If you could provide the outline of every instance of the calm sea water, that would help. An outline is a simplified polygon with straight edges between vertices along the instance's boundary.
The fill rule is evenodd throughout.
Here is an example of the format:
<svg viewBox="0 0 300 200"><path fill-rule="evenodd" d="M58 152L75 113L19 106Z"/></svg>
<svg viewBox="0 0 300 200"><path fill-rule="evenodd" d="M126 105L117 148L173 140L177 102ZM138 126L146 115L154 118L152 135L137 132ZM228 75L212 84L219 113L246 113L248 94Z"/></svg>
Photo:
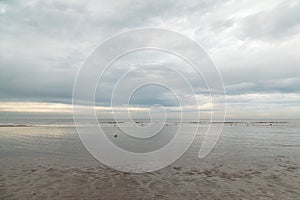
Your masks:
<svg viewBox="0 0 300 200"><path fill-rule="evenodd" d="M210 165L217 163L224 163L234 167L241 168L251 165L258 165L272 166L278 157L283 157L299 166L300 166L300 125L299 121L293 120L266 120L262 121L254 120L237 120L232 123L225 123L222 134L212 152L205 158L200 160L198 157L198 152L208 125L206 122L201 123L197 136L194 142L187 152L179 160L174 163L177 165L199 167ZM0 123L0 157L1 161L0 168L3 170L22 165L37 165L35 164L51 165L51 164L80 166L85 165L102 165L90 155L81 143L72 119L70 118L39 117L27 118L29 117L18 118L2 117ZM124 134L117 127L105 120L100 121L104 126L105 131L112 142L124 149L136 152L146 152L150 150L154 150L163 146L173 138L177 126L195 126L195 123L184 123L182 124L171 122L156 136L146 140L141 140L135 139ZM15 127L11 125L23 125ZM112 137L117 134L117 138Z"/></svg>
<svg viewBox="0 0 300 200"><path fill-rule="evenodd" d="M175 162L166 168L150 173L137 174L123 173L106 167L91 156L81 142L72 118L39 116L32 117L24 116L18 118L6 116L0 116L0 199L97 199L101 198L108 199L166 199L299 199L300 177L300 123L295 120L286 121L278 120L236 120L232 122L225 123L222 134L213 150L203 159L198 159L198 153L208 126L208 122L201 122L194 142L188 150ZM182 123L170 120L160 133L148 139L137 139L122 133L119 128L107 120L100 120L107 137L115 144L124 149L135 152L145 152L154 150L161 147L170 142L179 126L185 127L184 132L179 132L185 137L189 137L190 132L197 124L191 121ZM126 122L121 125L130 126L147 126L145 122L133 124ZM87 121L83 123L89 128L95 126ZM213 126L221 126L221 123L212 123Z"/></svg>

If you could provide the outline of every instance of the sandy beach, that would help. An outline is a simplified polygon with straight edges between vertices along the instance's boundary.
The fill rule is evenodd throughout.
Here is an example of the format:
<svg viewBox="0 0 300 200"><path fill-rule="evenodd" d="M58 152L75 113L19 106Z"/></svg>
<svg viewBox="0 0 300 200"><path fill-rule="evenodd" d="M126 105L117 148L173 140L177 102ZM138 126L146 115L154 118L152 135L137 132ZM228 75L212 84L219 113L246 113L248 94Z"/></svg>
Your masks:
<svg viewBox="0 0 300 200"><path fill-rule="evenodd" d="M121 172L107 167L97 161L84 149L73 127L0 127L1 137L1 185L0 189L1 199L299 199L300 174L299 161L299 147L297 143L299 136L295 126L277 125L271 127L266 125L241 125L225 125L224 133L215 149L206 158L199 160L195 154L198 150L197 144L193 145L188 152L172 165L158 171L148 173L138 174ZM254 130L261 131L261 134L252 133ZM284 137L280 139L276 133L280 134Z"/></svg>
<svg viewBox="0 0 300 200"><path fill-rule="evenodd" d="M300 200L300 0L266 0L262 1L244 0L189 0L185 1L175 0L124 0L120 1L102 0L85 1L33 0L26 1L0 0L0 200L233 200Z"/></svg>
<svg viewBox="0 0 300 200"><path fill-rule="evenodd" d="M2 176L2 185L1 189L2 199L298 199L300 195L299 190L299 167L294 164L289 162L287 158L283 157L276 157L277 165L270 168L261 166L260 168L250 168L237 171L223 164L216 165L210 168L204 169L173 167L169 167L157 172L142 174L135 174L120 172L104 167L83 167L53 166L37 166L33 168L25 167L21 169L13 169Z"/></svg>

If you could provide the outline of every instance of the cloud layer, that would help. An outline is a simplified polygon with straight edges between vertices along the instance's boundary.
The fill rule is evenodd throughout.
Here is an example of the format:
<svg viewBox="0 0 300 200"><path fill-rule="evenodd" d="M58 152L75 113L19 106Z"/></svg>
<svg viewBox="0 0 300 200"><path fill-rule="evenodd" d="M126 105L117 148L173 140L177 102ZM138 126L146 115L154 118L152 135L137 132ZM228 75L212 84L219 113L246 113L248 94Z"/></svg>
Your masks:
<svg viewBox="0 0 300 200"><path fill-rule="evenodd" d="M181 1L140 1L128 0L112 2L107 0L96 1L13 1L0 1L0 101L6 102L25 101L38 102L71 103L73 85L77 71L91 51L101 42L112 35L127 30L143 27L159 27L177 31L188 36L204 47L221 72L225 85L228 102L228 107L232 112L232 118L257 116L257 113L248 113L251 109L259 107L267 117L275 116L280 117L280 113L286 113L291 112L288 117L300 118L300 112L292 111L300 108L300 59L299 55L300 37L300 5L299 1L268 0L255 3L249 0L211 1L199 1L195 0ZM154 88L137 94L132 101L133 106L139 107L148 106L155 103L160 103L167 106L176 106L173 97L163 90ZM111 90L111 84L123 73L122 69L117 68L108 74L106 79L107 91ZM193 78L193 72L189 76L193 86L199 95L204 95L198 100L205 100L204 85ZM110 97L99 93L97 99L99 106L104 106L110 103ZM138 78L149 77L149 71L139 71ZM157 75L164 79L164 73L169 73L162 71ZM275 100L280 97L280 101Z"/></svg>

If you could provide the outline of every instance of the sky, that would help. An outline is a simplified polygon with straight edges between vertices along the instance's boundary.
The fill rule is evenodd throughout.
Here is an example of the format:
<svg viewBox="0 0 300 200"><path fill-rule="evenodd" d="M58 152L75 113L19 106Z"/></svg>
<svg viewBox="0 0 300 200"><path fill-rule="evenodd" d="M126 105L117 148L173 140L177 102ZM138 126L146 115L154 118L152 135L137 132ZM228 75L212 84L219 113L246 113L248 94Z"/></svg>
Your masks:
<svg viewBox="0 0 300 200"><path fill-rule="evenodd" d="M134 29L146 27L154 27L172 30L187 36L202 46L218 68L223 79L226 96L226 117L234 119L300 119L300 58L299 54L300 40L300 1L294 0L266 0L262 1L240 0L189 0L185 1L173 0L155 1L139 0L108 1L110 0L90 1L79 0L75 1L42 1L30 0L26 1L6 0L0 0L0 114L13 113L72 113L72 93L76 74L85 60L96 47L102 42L113 35ZM140 117L139 113L148 112L151 105L160 104L167 107L169 111L177 112L178 105L173 96L163 89L154 86L139 90L133 96L130 105L116 104L116 108L120 113L127 111L128 107ZM111 112L110 103L112 86L125 70L116 64L115 70L108 73L104 81L103 91L96 95L97 109L103 117L109 117ZM193 76L193 72L185 72L196 92L197 98L200 102L199 108L205 117L211 107L218 108L218 99L212 106L207 95L203 90L203 83ZM140 60L146 60L150 57L167 60L167 55L156 55L150 52L142 52L124 60L120 65L131 67ZM170 72L160 68L137 70L131 77L149 78L150 74L164 80ZM191 113L190 117L194 118L193 111L196 107L188 106L184 109ZM181 61L176 61L177 68L182 69Z"/></svg>

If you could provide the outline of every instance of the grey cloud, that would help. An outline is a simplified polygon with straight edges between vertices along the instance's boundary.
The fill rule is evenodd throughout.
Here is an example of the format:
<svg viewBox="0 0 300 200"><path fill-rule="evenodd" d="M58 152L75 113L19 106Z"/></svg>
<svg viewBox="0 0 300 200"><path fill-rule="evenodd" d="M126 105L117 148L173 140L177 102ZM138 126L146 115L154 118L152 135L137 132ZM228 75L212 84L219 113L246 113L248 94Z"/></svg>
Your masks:
<svg viewBox="0 0 300 200"><path fill-rule="evenodd" d="M254 3L250 1L174 1L170 0L164 1L106 1L15 1L0 1L1 10L0 19L0 101L14 100L43 101L70 103L74 79L80 65L95 45L113 34L129 29L148 26L158 26L175 30L182 30L205 47L216 62L222 73L228 95L255 93L300 93L299 87L300 83L299 58L299 38L294 37L299 33L300 11L300 3L289 1L278 5L278 1L270 1L270 9L266 9L247 16L235 14L247 10L243 2ZM173 98L169 98L163 90L147 90L135 97L132 103L139 105L149 105L159 102L165 105L172 106L176 105ZM100 105L108 105L113 84L128 69L120 67L108 72L104 83L104 93L96 97ZM208 94L203 80L186 70L185 75L189 77L190 82L198 94ZM150 71L140 71L134 75L138 78L149 78ZM177 62L166 57L163 63L173 65ZM157 69L157 74L164 78L165 74L170 72ZM135 59L136 63L149 59L145 56ZM213 77L204 77L209 80ZM130 63L126 63L128 68Z"/></svg>
<svg viewBox="0 0 300 200"><path fill-rule="evenodd" d="M300 93L300 87L299 89L300 82L300 78L288 78L284 79L275 79L271 80L246 82L234 84L230 84L226 85L227 94L238 94L257 93L264 93L267 91L270 93Z"/></svg>
<svg viewBox="0 0 300 200"><path fill-rule="evenodd" d="M241 36L245 38L252 38L257 39L268 38L272 39L280 37L288 36L298 34L300 29L299 30L300 20L300 3L296 1L288 1L278 5L274 8L270 10L264 11L259 12L259 13L248 16L241 20Z"/></svg>
<svg viewBox="0 0 300 200"><path fill-rule="evenodd" d="M150 86L142 88L134 93L131 99L130 104L133 105L147 106L157 104L159 104L163 106L179 106L175 96L173 96L173 94L165 89L157 86Z"/></svg>

